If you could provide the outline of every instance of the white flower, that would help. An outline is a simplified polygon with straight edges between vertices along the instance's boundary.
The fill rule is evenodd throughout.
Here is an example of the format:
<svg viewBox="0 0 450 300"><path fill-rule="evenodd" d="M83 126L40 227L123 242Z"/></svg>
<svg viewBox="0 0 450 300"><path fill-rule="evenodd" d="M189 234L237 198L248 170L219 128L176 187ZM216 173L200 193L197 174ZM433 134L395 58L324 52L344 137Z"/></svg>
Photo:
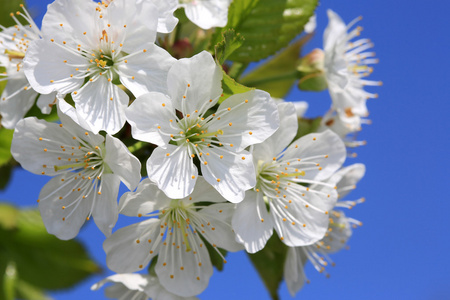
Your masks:
<svg viewBox="0 0 450 300"><path fill-rule="evenodd" d="M318 272L323 273L329 278L329 274L325 272L325 267L329 264L336 265L328 255L338 251L345 247L348 240L352 234L352 226L361 225L360 222L351 218L347 218L343 212L333 210L330 214L330 226L323 239L309 246L299 247L289 247L284 267L284 277L290 294L294 297L304 284L304 282L308 282L307 278L304 271L304 266L309 260Z"/></svg>
<svg viewBox="0 0 450 300"><path fill-rule="evenodd" d="M25 76L23 69L23 59L27 51L31 41L40 39L40 31L26 10L22 4L21 6L25 13L16 12L17 18L13 13L11 16L17 24L13 27L6 28L0 25L1 30L0 35L0 67L5 68L5 72L0 75L0 81L8 81L0 98L0 110L2 126L9 129L13 129L16 125L18 121L22 119L34 103L36 98L39 94L32 89ZM43 113L50 114L51 108L55 101L55 93L50 93L52 94L39 96L37 104ZM24 26L18 18L23 18L26 24Z"/></svg>
<svg viewBox="0 0 450 300"><path fill-rule="evenodd" d="M289 103L280 103L278 107L280 118L280 129L272 136L264 142L254 146L253 154L254 162L257 167L257 183L254 189L247 192L246 197L237 207L236 212L233 217L232 224L239 242L244 244L247 251L253 253L262 249L275 229L283 242L289 246L300 246L312 244L323 237L328 227L328 211L333 208L337 199L337 194L333 184L322 182L329 177L341 166L345 159L345 147L337 135L329 131L318 133L309 134L295 141L288 146L297 133L297 119L294 106ZM317 184L320 189L304 185Z"/></svg>
<svg viewBox="0 0 450 300"><path fill-rule="evenodd" d="M141 182L136 192L129 192L120 199L120 213L129 216L155 216L159 218L150 218L141 222L118 230L104 242L103 247L107 255L107 266L117 273L132 272L143 269L154 256L158 255L155 271L161 283L168 291L177 295L187 297L199 294L207 287L209 279L213 271L208 251L203 239L212 245L217 252L221 255L217 247L223 248L229 251L236 251L242 248L235 240L235 236L230 225L231 216L234 211L234 204L228 203L216 203L205 207L200 203L225 201L216 191L201 178L198 179L196 188L190 197L182 199L170 199L148 179Z"/></svg>
<svg viewBox="0 0 450 300"><path fill-rule="evenodd" d="M215 63L211 55L204 51L194 57L177 61L169 71L168 82L169 92L168 96L158 93L149 93L136 99L126 112L127 120L131 124L133 138L158 145L147 162L148 177L171 198L184 198L192 192L198 175L198 171L193 159L199 160L203 177L229 201L238 202L243 199L245 190L252 188L256 184L251 154L244 150L247 146L264 141L268 137L278 128L278 113L275 104L267 93L257 90L231 96L219 105L216 112L211 115L209 111L217 102L222 93L221 85L222 71Z"/></svg>
<svg viewBox="0 0 450 300"><path fill-rule="evenodd" d="M183 8L184 6L186 15L193 23L197 25L203 29L209 29L213 27L223 27L227 24L228 18L228 10L231 0L179 0L180 4L178 5Z"/></svg>
<svg viewBox="0 0 450 300"><path fill-rule="evenodd" d="M196 300L196 297L181 297L171 293L164 288L159 282L158 278L153 276L138 274L117 274L108 277L95 284L91 288L91 290L97 290L108 283L113 283L113 285L105 288L105 293L106 297L122 300L127 300L131 299L136 300L145 300L149 299L158 300Z"/></svg>
<svg viewBox="0 0 450 300"><path fill-rule="evenodd" d="M39 209L47 231L61 239L70 239L76 236L84 222L92 216L96 224L105 235L110 235L118 216L117 198L120 180L130 189L134 189L140 181L140 163L119 140L109 135L103 136L95 134L82 128L61 111L70 111L71 106L61 100L58 104L58 114L61 120L61 124L50 123L33 117L21 120L17 125L12 141L11 152L15 159L27 170L36 174L55 176L42 189L39 196ZM76 115L73 110L71 114Z"/></svg>
<svg viewBox="0 0 450 300"><path fill-rule="evenodd" d="M89 0L57 0L50 5L44 18L42 28L44 39L33 42L30 46L24 62L25 73L33 88L44 95L56 91L62 94L72 93L78 113L90 124L94 132L104 130L111 134L120 130L125 122L124 112L129 102L129 97L116 85L121 83L136 96L152 91L166 92L167 72L174 60L167 52L154 44L158 22L158 10L150 1L142 1L138 4L133 1L117 0L107 4L98 4ZM145 17L146 23L141 22Z"/></svg>
<svg viewBox="0 0 450 300"><path fill-rule="evenodd" d="M373 58L376 53L364 51L374 46L368 39L360 39L353 42L349 41L360 35L363 28L359 27L347 32L360 18L356 19L346 26L342 20L337 14L328 9L329 24L324 33L325 73L328 83L328 87L333 103L333 108L343 115L350 112L355 115L364 116L368 114L366 103L367 98L376 98L378 94L373 94L365 91L363 86L370 85L381 85L381 82L368 80L364 78L372 73L373 69L367 65L373 64L379 61Z"/></svg>

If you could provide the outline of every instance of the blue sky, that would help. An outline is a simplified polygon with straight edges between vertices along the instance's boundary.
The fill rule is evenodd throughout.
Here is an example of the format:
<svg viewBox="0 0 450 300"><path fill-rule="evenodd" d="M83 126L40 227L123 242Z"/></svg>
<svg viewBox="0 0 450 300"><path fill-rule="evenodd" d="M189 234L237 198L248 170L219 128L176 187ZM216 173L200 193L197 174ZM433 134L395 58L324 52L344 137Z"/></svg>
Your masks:
<svg viewBox="0 0 450 300"><path fill-rule="evenodd" d="M350 241L350 250L338 253L332 257L337 266L328 270L332 277L328 279L308 265L306 271L311 283L303 288L295 299L329 298L342 299L450 299L449 270L450 241L446 230L449 225L450 199L444 188L449 182L450 161L448 157L450 142L449 126L446 118L450 111L450 61L448 57L450 46L450 35L444 31L450 27L448 16L450 2L442 1L425 2L402 0L342 0L338 1L322 1L317 11L318 17L317 34L304 52L322 46L322 34L327 22L326 9L331 8L348 23L360 14L364 17L360 24L364 29L362 36L374 40L377 57L381 60L370 79L383 80L384 86L370 89L381 97L369 100L368 106L373 124L362 129L361 138L368 141L368 146L357 148L358 158L348 160L347 164L361 162L367 166L366 175L349 197L355 199L364 196L367 201L351 210L348 215L362 221L364 225L355 231ZM200 299L269 299L263 285L243 252L230 255L224 272L215 272L208 288ZM8 189L0 193L0 198L22 205L35 205L35 199L47 178L17 170ZM317 116L323 114L331 104L328 92L308 93L293 90L287 100L306 100L311 104L307 116ZM104 266L105 256L101 247L103 237L92 222L81 231L80 238L98 262ZM51 294L56 299L103 299L103 292L89 292L89 286L99 280L100 276L86 281L72 291ZM47 1L29 1L31 10L38 12ZM280 290L281 299L291 299L284 284Z"/></svg>

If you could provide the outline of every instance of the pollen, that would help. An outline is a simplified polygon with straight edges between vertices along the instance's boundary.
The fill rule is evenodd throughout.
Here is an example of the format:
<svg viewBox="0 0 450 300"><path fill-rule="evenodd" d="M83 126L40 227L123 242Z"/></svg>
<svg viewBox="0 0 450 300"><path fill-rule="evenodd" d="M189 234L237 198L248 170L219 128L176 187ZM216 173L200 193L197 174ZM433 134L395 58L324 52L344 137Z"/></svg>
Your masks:
<svg viewBox="0 0 450 300"><path fill-rule="evenodd" d="M218 178L217 177L217 182L220 182L222 180Z"/></svg>

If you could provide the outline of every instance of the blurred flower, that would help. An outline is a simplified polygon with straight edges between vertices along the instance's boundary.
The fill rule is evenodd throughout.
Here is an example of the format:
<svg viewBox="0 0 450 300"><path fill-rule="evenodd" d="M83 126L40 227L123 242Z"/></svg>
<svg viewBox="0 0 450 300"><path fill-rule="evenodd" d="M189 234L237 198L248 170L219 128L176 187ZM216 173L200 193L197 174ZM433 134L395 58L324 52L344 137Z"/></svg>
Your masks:
<svg viewBox="0 0 450 300"><path fill-rule="evenodd" d="M361 17L357 18L349 24L347 26L338 15L331 10L328 10L329 23L324 33L324 51L325 55L324 68L329 90L333 103L333 107L339 114L344 116L349 114L361 116L366 116L368 113L365 101L369 98L376 98L378 94L373 94L364 90L364 86L369 85L381 85L381 82L364 79L373 72L373 68L368 66L379 61L374 58L375 52L365 52L374 46L369 39L361 39L351 42L349 41L360 35L363 27L358 27L348 32L353 25L361 19Z"/></svg>

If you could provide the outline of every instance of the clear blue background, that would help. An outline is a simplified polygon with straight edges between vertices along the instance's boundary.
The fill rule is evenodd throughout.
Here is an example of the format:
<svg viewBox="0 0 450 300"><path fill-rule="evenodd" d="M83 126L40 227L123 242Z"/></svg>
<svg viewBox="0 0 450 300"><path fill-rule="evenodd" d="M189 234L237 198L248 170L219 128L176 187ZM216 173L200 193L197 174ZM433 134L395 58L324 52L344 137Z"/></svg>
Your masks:
<svg viewBox="0 0 450 300"><path fill-rule="evenodd" d="M358 24L364 27L362 35L374 41L376 54L380 61L370 79L383 80L384 86L370 90L379 93L379 99L368 100L373 125L363 127L361 138L368 141L368 146L357 148L358 158L347 160L347 164L359 162L366 164L368 172L350 198L367 197L367 202L354 208L349 215L364 222L364 226L356 230L350 241L351 249L332 256L338 266L327 270L332 274L329 280L309 266L305 270L311 282L294 299L450 299L450 259L449 223L450 198L446 191L449 183L449 127L447 119L450 111L450 52L449 17L450 1L374 0L353 0L323 1L317 10L318 20L317 34L305 51L322 46L322 33L327 24L326 9L332 8L348 23L360 14L365 18ZM224 273L216 272L211 279L209 288L201 295L200 299L270 299L261 281L243 252L229 255ZM89 287L108 273L101 244L104 238L91 221L82 231L79 237L105 270L104 274L89 279L70 291L51 294L54 299L103 299L103 291L91 292ZM8 190L0 192L0 198L21 205L35 205L36 197L48 178L30 174L22 170L16 170ZM311 104L307 116L322 115L331 104L328 93L304 93L294 90L288 100L306 100ZM48 1L28 0L30 10L37 15L42 14ZM291 299L284 284L280 290L281 299ZM130 222L121 217L118 226Z"/></svg>

